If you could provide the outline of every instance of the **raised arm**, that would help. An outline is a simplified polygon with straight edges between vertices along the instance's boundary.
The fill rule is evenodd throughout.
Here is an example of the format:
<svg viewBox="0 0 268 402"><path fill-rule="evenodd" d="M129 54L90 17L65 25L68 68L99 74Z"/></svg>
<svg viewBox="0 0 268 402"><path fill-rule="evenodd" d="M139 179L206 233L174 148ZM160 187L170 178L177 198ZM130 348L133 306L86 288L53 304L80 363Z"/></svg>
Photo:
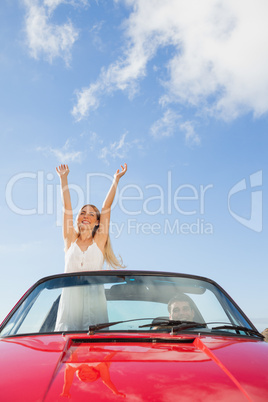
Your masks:
<svg viewBox="0 0 268 402"><path fill-rule="evenodd" d="M118 183L121 177L126 173L127 169L127 165L125 162L124 167L121 164L121 173L119 169L118 169L114 175L114 176L113 182L108 192L102 207L102 213L105 212L106 208L108 210L110 210L115 196Z"/></svg>
<svg viewBox="0 0 268 402"><path fill-rule="evenodd" d="M104 247L108 237L109 231L110 216L112 203L113 203L116 192L116 191L120 178L126 173L127 169L127 164L125 163L123 167L121 164L121 171L118 169L114 175L114 178L111 186L104 201L101 212L100 220L100 224L98 232L96 233L98 242L101 243L101 246Z"/></svg>
<svg viewBox="0 0 268 402"><path fill-rule="evenodd" d="M61 184L61 188L63 207L63 235L67 248L68 248L71 241L74 234L73 219L73 213L72 209L71 200L68 184L68 179L69 169L68 165L63 164L55 168L59 176Z"/></svg>

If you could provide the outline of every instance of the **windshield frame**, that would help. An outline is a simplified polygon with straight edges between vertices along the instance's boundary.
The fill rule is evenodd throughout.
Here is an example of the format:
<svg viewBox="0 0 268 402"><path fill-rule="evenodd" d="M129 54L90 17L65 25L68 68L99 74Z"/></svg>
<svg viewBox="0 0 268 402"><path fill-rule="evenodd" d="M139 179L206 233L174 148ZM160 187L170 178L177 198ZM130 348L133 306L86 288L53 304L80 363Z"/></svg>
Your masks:
<svg viewBox="0 0 268 402"><path fill-rule="evenodd" d="M228 300L229 307L232 306L238 311L250 328L257 331L257 329L242 310L225 290L213 280L202 276L180 273L160 271L124 270L104 270L100 271L84 271L80 273L75 272L71 273L58 274L44 277L37 281L21 298L2 322L0 326L0 332L2 331L27 298L36 291L37 287L51 280L70 277L93 276L104 276L127 277L134 276L171 277L184 278L207 282L208 283L216 288L218 292L214 293L225 312L226 312L225 298ZM252 335L247 335L228 332L217 332L213 331L209 333L204 331L205 336L231 336L248 337L256 339L256 336ZM37 335L52 334L56 335L61 332L43 332L34 333L29 333L17 334L0 336L0 339L3 338L18 336L26 336ZM139 332L143 333L145 331L129 330L117 330L113 329L112 332L126 333L133 332ZM77 331L64 331L64 333L85 333L86 331L81 330ZM202 328L197 332L202 334ZM104 332L106 331L98 331L98 333ZM40 293L38 291L35 297ZM44 287L41 286L40 291ZM225 297L221 297L221 293ZM148 330L149 333L153 332Z"/></svg>

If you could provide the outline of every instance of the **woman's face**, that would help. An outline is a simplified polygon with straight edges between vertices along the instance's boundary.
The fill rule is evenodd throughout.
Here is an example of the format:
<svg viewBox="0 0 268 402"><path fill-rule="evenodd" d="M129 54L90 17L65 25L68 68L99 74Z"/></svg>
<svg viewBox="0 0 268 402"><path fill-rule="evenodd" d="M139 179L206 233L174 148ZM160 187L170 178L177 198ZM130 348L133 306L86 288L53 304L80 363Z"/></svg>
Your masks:
<svg viewBox="0 0 268 402"><path fill-rule="evenodd" d="M87 206L83 207L78 216L77 221L79 231L87 230L92 231L96 225L98 225L97 215L94 209L90 206Z"/></svg>

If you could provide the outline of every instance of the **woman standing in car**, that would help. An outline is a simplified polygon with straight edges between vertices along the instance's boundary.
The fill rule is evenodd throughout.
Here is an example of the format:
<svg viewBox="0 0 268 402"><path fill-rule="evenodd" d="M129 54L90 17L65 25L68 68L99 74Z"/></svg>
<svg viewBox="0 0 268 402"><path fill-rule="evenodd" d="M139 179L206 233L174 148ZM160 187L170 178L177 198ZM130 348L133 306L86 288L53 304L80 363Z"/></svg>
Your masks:
<svg viewBox="0 0 268 402"><path fill-rule="evenodd" d="M98 270L102 268L104 261L113 268L124 268L115 256L111 247L109 232L109 228L111 208L115 195L119 180L127 172L127 165L123 164L121 172L118 170L114 175L114 179L103 204L101 213L95 205L89 204L83 206L78 213L76 220L76 227L74 227L73 220L73 214L67 176L69 173L68 165L61 165L56 169L61 181L62 196L64 212L63 219L63 235L65 246L65 272L72 272L94 270Z"/></svg>
<svg viewBox="0 0 268 402"><path fill-rule="evenodd" d="M73 219L73 214L70 195L67 178L69 173L68 165L63 164L56 168L58 174L60 178L61 184L63 204L63 235L65 246L65 273L102 270L105 261L110 268L125 268L122 264L115 256L112 249L109 236L109 229L111 208L115 195L119 180L127 172L127 165L121 166L122 170L118 169L114 175L114 179L102 206L101 213L95 205L90 204L84 205L80 210L76 219L76 226L74 226ZM103 286L97 285L84 286L73 289L63 289L60 300L55 329L56 331L79 330L88 329L89 324L94 324L100 322L105 322L108 320L105 296Z"/></svg>

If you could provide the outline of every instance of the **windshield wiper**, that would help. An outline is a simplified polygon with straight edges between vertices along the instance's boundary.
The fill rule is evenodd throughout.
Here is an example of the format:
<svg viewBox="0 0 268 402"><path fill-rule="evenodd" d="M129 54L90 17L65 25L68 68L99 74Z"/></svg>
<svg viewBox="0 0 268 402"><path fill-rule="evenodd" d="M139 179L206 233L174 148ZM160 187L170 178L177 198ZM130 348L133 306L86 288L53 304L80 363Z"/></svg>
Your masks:
<svg viewBox="0 0 268 402"><path fill-rule="evenodd" d="M147 320L153 321L149 324L139 326L139 328L147 328L149 327L157 329L171 329L171 334L181 331L189 329L198 328L206 328L208 323L200 323L192 321L175 320L163 319L155 320L155 322L153 318L135 318L137 319L124 320L113 322L101 323L89 326L89 330L88 334L93 335L96 331L100 330L116 325L123 323L138 321L143 320ZM233 325L223 325L219 326L213 327L212 326L211 331L216 330L222 330L220 329L243 331L248 333L251 335L255 335L263 339L265 337L256 330L251 329L243 326Z"/></svg>
<svg viewBox="0 0 268 402"><path fill-rule="evenodd" d="M252 335L255 335L259 337L264 338L264 336L260 333L257 331L243 326L233 325L221 325L223 326L212 327L211 330L214 331L212 330L229 329L234 329L234 330L247 332Z"/></svg>
<svg viewBox="0 0 268 402"><path fill-rule="evenodd" d="M204 323L200 323L192 321L176 320L171 320L165 319L167 320L160 319L158 322L157 320L150 324L146 324L138 327L141 328L150 327L158 329L158 328L163 329L161 328L167 329L171 328L171 335L175 332L182 331L187 329L196 328L205 328L207 325Z"/></svg>
<svg viewBox="0 0 268 402"><path fill-rule="evenodd" d="M89 327L89 331L88 333L89 335L93 335L96 331L110 327L118 324L130 322L142 320L153 320L153 318L135 318L137 319L124 320L113 322L102 323L91 325Z"/></svg>

